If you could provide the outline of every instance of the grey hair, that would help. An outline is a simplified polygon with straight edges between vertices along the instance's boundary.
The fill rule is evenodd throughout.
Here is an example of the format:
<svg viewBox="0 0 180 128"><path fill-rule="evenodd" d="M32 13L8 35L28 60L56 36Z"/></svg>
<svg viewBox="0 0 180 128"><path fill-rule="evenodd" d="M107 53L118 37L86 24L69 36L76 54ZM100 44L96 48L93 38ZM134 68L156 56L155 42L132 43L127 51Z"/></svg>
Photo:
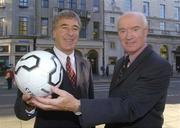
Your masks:
<svg viewBox="0 0 180 128"><path fill-rule="evenodd" d="M55 29L57 24L58 24L59 20L64 19L76 19L77 20L80 27L81 29L82 22L81 24L81 20L77 13L71 10L62 10L59 14L55 16L53 22L52 26L53 30Z"/></svg>
<svg viewBox="0 0 180 128"><path fill-rule="evenodd" d="M132 12L128 12L122 13L124 14L120 16L117 23L119 24L119 22L121 18L122 17L128 15L134 15L139 16L142 20L145 27L148 27L148 22L146 17L143 13L139 12L135 12L131 11Z"/></svg>

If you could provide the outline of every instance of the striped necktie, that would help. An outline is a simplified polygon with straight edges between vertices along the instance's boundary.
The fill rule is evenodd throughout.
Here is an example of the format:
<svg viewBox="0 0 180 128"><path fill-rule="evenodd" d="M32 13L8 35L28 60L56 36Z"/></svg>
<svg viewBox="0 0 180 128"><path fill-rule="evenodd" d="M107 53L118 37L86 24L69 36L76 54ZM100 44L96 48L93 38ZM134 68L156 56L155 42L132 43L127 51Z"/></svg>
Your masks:
<svg viewBox="0 0 180 128"><path fill-rule="evenodd" d="M126 71L128 67L129 61L130 63L129 55L125 56L123 59L122 66L120 70L120 77L122 77L122 74L123 76Z"/></svg>
<svg viewBox="0 0 180 128"><path fill-rule="evenodd" d="M71 66L70 58L69 55L66 59L66 71L70 81L71 81L72 85L76 85L76 75Z"/></svg>

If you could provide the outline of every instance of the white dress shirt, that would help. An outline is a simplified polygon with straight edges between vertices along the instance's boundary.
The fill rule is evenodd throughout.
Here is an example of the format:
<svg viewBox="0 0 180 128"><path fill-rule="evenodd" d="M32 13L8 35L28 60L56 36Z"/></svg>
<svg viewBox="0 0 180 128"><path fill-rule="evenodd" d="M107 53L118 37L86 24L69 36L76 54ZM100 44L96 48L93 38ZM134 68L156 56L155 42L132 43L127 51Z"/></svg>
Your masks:
<svg viewBox="0 0 180 128"><path fill-rule="evenodd" d="M56 55L60 61L63 66L63 67L66 71L66 59L68 55L70 57L71 64L71 67L74 71L76 74L76 70L75 66L76 68L75 62L74 51L69 55L66 54L64 53L54 46L54 48L53 49Z"/></svg>

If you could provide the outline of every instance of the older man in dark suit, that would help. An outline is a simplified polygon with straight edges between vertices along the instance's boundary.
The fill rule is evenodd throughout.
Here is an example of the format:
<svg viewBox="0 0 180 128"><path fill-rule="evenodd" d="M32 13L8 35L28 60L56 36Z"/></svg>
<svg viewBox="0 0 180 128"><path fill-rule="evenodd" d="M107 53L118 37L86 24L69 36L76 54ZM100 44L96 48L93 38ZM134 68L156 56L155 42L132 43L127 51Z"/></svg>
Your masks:
<svg viewBox="0 0 180 128"><path fill-rule="evenodd" d="M63 67L63 81L60 87L60 89L66 90L68 92L78 99L83 98L88 98L92 99L94 97L92 77L91 68L89 62L77 54L74 50L79 38L79 34L81 25L80 17L74 12L69 10L64 10L58 14L55 18L53 24L53 36L55 43L54 48L49 50L52 53L57 56L61 63ZM64 112L64 111L55 110L51 111L45 111L39 107L34 106L31 102L33 96L22 94L19 90L18 93L15 105L15 113L18 118L24 120L28 120L36 116L34 128L82 128L80 125L78 113L74 113L69 111ZM52 99L61 98L54 94L52 95Z"/></svg>
<svg viewBox="0 0 180 128"><path fill-rule="evenodd" d="M56 109L68 111L81 112L81 125L86 126L90 126L92 125L106 123L105 127L108 128L162 128L163 122L163 113L165 106L165 104L171 71L171 67L169 63L153 51L147 44L148 25L147 21L145 17L142 13L136 12L129 12L124 14L119 18L118 23L118 34L120 41L126 55L120 59L116 64L110 88L109 93L109 98L105 99L95 99L91 100L85 99L78 100L68 93L64 91L54 87L52 87L52 91L61 97L59 100L46 99L39 97L32 101L36 106L46 110L49 109ZM58 108L51 106L55 102L59 102Z"/></svg>

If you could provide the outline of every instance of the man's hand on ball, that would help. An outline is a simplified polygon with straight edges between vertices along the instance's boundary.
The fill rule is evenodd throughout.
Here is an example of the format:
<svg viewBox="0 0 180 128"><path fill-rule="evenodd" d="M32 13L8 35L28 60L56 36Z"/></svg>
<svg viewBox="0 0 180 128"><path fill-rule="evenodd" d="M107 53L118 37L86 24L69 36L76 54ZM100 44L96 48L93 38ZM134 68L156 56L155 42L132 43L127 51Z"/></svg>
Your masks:
<svg viewBox="0 0 180 128"><path fill-rule="evenodd" d="M32 98L33 98L31 95L27 94L23 94L22 97L23 102L24 101L27 108L28 109L30 110L35 108L35 107L32 102Z"/></svg>
<svg viewBox="0 0 180 128"><path fill-rule="evenodd" d="M32 102L35 106L44 110L54 110L69 111L76 112L79 106L79 100L78 100L73 96L69 93L65 91L60 89L57 87L52 86L51 88L53 93L57 94L59 96L56 98L51 99L47 97L34 97L36 98L32 100Z"/></svg>

